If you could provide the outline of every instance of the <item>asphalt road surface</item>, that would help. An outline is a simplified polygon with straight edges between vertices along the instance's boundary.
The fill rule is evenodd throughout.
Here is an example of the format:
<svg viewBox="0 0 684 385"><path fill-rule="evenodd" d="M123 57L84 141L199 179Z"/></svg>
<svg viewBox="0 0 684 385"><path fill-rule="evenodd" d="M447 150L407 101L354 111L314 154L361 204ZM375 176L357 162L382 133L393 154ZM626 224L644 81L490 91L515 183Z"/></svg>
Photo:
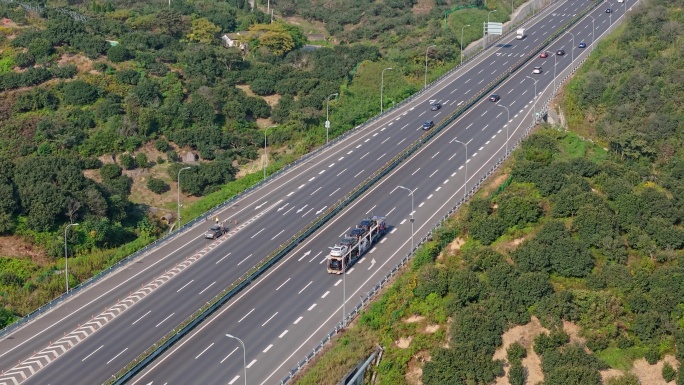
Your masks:
<svg viewBox="0 0 684 385"><path fill-rule="evenodd" d="M146 256L131 263L0 341L0 366L4 372L0 383L78 384L100 384L277 247L422 134L420 127L426 118L438 121L474 94L589 3L575 1L558 3L539 15L537 20L526 26L528 38L494 47L449 77L433 85L430 90L417 99L296 166L219 214L221 220L239 219L240 225L217 242L206 242L201 236L211 223L200 223ZM455 137L468 144L469 183L473 183L496 155L505 139L506 110L488 102L479 104L402 166L304 244L312 250L305 258L293 253L223 309L220 316L198 330L210 330L220 323L220 330L244 337L255 380L276 382L287 369L336 322L331 312L341 305L339 277L326 274L322 259L344 230L369 214L388 215L388 223L396 228L348 274L348 302L354 304L364 286L371 285L405 253L410 238L405 221L411 200L395 184L415 189L416 233L424 232L435 219L440 207L450 207L463 187L465 153L458 144L449 142ZM219 348L231 346L225 357L234 349L235 341L209 333L212 342L204 346L200 334L173 348L186 347L155 365L143 379L163 383L201 383L195 380L208 376L207 383L225 383L240 375L239 351L222 363L209 360L220 355ZM504 88L517 82L518 75L501 86L501 104L509 107L513 116L531 103L533 82L523 80L512 90ZM567 55L558 58L558 72L570 63L569 35L552 47L553 51L565 45ZM552 80L550 57L543 60L545 71L537 77L539 91ZM66 334L75 336L65 352L44 353ZM591 44L591 19L587 30L584 22L573 29L577 43L581 39ZM608 15L601 8L595 12L597 37L607 26ZM442 101L441 111L429 110L428 100ZM134 300L126 302L138 289L151 287ZM82 330L92 319L101 319L97 326ZM26 380L9 373L18 366ZM615 22L623 11L616 9L611 19ZM195 347L204 349L188 360ZM511 137L516 137L511 123Z"/></svg>
<svg viewBox="0 0 684 385"><path fill-rule="evenodd" d="M249 288L137 376L131 384L242 384L245 364L250 384L276 384L342 318L342 301L347 300L347 310L359 302L359 296L367 292L405 255L411 244L411 199L400 186L414 189L415 233L422 235L459 200L463 193L466 159L464 146L454 143L454 138L468 144L469 184L476 181L504 154L507 127L512 141L517 140L531 121L534 105L535 83L528 76L536 80L541 100L547 100L553 87L553 57L535 59L496 89L503 99L497 104L509 107L512 119L507 123L507 110L491 102L482 101L366 193ZM343 276L326 274L325 257L328 250L340 237L363 218L373 214L386 216L392 231ZM549 51L566 50L566 55L557 58L559 76L569 66L572 55L571 35L565 35L549 47ZM590 47L573 53L577 60L591 48L591 18L587 18L570 30L575 36L575 45L584 40ZM608 17L602 7L592 12L596 26L595 37L600 35L608 28ZM244 364L242 347L236 340L225 337L226 332L240 338L246 344L246 355ZM542 66L542 74L531 74L534 66ZM554 26L552 16L544 19L546 26ZM385 139L392 138L396 131L387 132ZM532 38L538 31L530 30L527 35Z"/></svg>

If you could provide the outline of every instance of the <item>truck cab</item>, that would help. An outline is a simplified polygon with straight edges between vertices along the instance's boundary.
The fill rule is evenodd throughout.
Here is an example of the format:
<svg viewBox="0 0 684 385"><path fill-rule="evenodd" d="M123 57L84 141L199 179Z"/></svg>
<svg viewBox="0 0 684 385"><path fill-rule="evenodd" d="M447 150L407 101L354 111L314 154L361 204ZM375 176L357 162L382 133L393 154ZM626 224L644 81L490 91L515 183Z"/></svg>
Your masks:
<svg viewBox="0 0 684 385"><path fill-rule="evenodd" d="M519 28L516 32L516 38L517 40L521 40L525 38L525 29L523 28Z"/></svg>

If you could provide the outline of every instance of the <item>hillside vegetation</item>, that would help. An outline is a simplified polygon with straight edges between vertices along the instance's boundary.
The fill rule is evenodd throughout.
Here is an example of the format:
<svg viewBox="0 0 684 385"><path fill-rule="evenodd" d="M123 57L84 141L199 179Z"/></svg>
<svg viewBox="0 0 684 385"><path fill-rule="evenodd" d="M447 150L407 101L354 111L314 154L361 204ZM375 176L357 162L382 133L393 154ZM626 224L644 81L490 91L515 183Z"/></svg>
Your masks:
<svg viewBox="0 0 684 385"><path fill-rule="evenodd" d="M566 87L561 104L570 124L569 131L544 126L527 139L503 168L494 186L485 188L420 249L408 270L342 334L330 351L299 380L298 384L333 384L378 345L385 349L380 366L372 368L379 384L480 384L609 385L684 383L684 237L684 154L681 143L684 132L684 90L681 48L684 44L683 1L648 1L631 11L628 21L594 52L591 58ZM502 339L513 329L527 328L540 322L534 334L518 333L518 340ZM592 138L596 144L580 137L573 130ZM649 366L667 357L666 363Z"/></svg>
<svg viewBox="0 0 684 385"><path fill-rule="evenodd" d="M126 0L66 1L27 0L20 2L0 2L0 170L0 328L61 294L64 289L64 235L67 224L79 223L66 233L69 255L69 284L73 287L162 235L170 224L159 219L164 213L175 213L178 174L186 159L197 160L181 175L183 218L189 220L260 181L260 152L268 144L268 174L326 141L325 116L329 109L331 139L379 113L380 74L384 68L393 67L384 77L384 105L389 108L422 88L425 45L438 44L429 51L429 75L431 79L448 70L460 55L454 48L480 37L476 28L468 29L461 42L455 33L465 23L479 24L488 15L486 9L470 8L451 14L444 30L442 13L457 6L483 4L401 3L373 4L366 13L364 4L335 4L333 9L305 17L346 28L331 28L322 47L306 47L308 33L319 32L286 22L287 3L276 4L275 23L261 10L250 11L247 0L218 0L130 2ZM337 6L364 13L355 26L373 28L382 19L389 23L380 29L351 38L343 37L349 21L328 19L329 15L340 15ZM499 7L492 20L506 20L511 4L490 2L488 8ZM224 33L234 39L235 47L225 47ZM296 8L308 13L312 8L304 3ZM404 22L412 28L396 28Z"/></svg>

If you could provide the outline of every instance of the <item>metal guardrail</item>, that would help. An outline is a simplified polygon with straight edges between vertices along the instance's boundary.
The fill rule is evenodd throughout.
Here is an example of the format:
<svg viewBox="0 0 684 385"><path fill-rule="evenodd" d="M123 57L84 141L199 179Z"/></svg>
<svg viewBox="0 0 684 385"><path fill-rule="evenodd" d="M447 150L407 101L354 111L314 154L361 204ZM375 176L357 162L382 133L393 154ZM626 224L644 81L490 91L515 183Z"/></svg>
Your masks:
<svg viewBox="0 0 684 385"><path fill-rule="evenodd" d="M140 355L132 362L112 377L106 384L122 384L136 374L168 348L184 336L231 298L295 247L302 241L374 184L378 180L385 175L467 110L490 91L537 54L542 47L548 44L559 36L561 32L573 25L593 7L576 16L555 34L548 38L529 54L514 65L484 88L453 113L440 122L436 128L426 133L363 182L319 217L315 219L304 229L283 244L275 251L261 261L222 292ZM467 193L471 195L486 177L484 177ZM355 316L358 310L353 310L350 314ZM501 157L497 165L503 161Z"/></svg>
<svg viewBox="0 0 684 385"><path fill-rule="evenodd" d="M204 214L188 222L174 232L156 240L85 281L72 288L69 292L61 295L28 314L0 331L0 338L10 333L56 306L69 297L91 286L104 277L136 259L144 256L163 244L171 241L195 225L214 216L216 212L222 210L256 190L280 177L302 163L319 154L325 150L350 137L357 134L380 119L392 113L397 109L423 95L431 87L427 87L396 105L386 110L380 114L334 138L328 143L306 154L272 174L268 178L257 183L224 202L211 208ZM451 75L469 63L485 51L478 47L474 47L476 53L431 83L431 85ZM487 46L490 47L511 34L511 30ZM21 3L11 0L0 0L0 2L18 4L23 7Z"/></svg>
<svg viewBox="0 0 684 385"><path fill-rule="evenodd" d="M224 209L252 192L273 181L302 163L319 154L325 150L350 137L357 134L380 119L391 114L397 109L423 95L431 87L427 87L417 93L370 119L362 124L358 125L333 139L326 144L304 155L272 174L265 180L260 181L224 202L210 209L204 214L188 222L174 232L156 240L85 281L72 288L68 293L63 294L47 303L13 323L0 330L0 338L10 333L56 306L69 297L94 284L104 277L136 259L144 256L163 244L171 241L195 225L214 216L216 212ZM480 55L486 51L478 47L474 47L475 54L465 59L463 63L458 65L429 84L431 85L444 79L462 68ZM488 47L497 44L503 39L512 34L513 28L508 33L504 34L488 45ZM20 5L26 10L31 6L20 3L13 0L0 0L0 2ZM542 8L547 8L551 3Z"/></svg>
<svg viewBox="0 0 684 385"><path fill-rule="evenodd" d="M477 192L483 182L487 180L522 142L532 131L540 119L547 114L550 102L561 87L587 59L588 55L571 68L568 75L564 76L557 84L551 95L544 103L538 115L529 125L521 137L514 144L509 146L508 152L498 159L495 165L491 167L467 193L465 198L462 198L418 241L414 248L407 253L373 288L361 298L361 302L354 306L349 314L344 317L342 321L338 322L326 336L280 380L279 385L285 385L328 344L337 333L344 329L379 292L401 268L409 262L418 248L424 243L431 239L434 232L470 198ZM594 6L587 10L587 13L599 5L598 1Z"/></svg>

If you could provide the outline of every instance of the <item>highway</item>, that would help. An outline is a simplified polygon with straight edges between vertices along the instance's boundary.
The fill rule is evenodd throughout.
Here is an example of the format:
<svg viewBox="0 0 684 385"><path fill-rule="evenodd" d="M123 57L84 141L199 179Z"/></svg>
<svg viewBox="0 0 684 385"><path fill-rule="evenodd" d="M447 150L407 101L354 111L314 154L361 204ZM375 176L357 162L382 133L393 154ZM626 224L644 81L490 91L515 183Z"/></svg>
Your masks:
<svg viewBox="0 0 684 385"><path fill-rule="evenodd" d="M201 237L209 223L196 226L154 252L132 263L0 341L0 366L5 373L0 382L19 383L10 368L68 334L129 297L143 286L158 282L129 306L118 307L118 312L93 330L84 332L67 352L40 363L41 370L22 366L22 373L29 378L24 383L48 384L77 383L90 384L102 382L246 271L325 209L329 207L423 133L419 128L423 120L430 118L438 121L516 61L522 53L589 3L581 2L563 2L542 13L540 21L527 26L528 38L492 48L458 72L432 86L429 92L295 167L218 215L223 219L239 218L241 226L209 247ZM323 266L316 263L345 230L369 213L388 214L388 222L398 229L387 240L398 237L406 242L406 226L398 221L408 215L408 208L397 204L399 199L391 180L408 187L420 186L415 193L416 203L417 232L427 224L425 215L438 211L434 204L448 202L462 184L456 180L465 175L456 167L465 161L465 156L455 143L444 149L425 150L450 142L439 139L433 141L360 200L304 244L311 248L310 258L295 259L295 251L223 309L222 315L198 330L210 329L219 323L222 330L241 336L249 345L289 338L295 341L248 353L256 362L249 368L272 383L289 365L287 360L273 364L273 374L264 369L269 359L256 358L261 354L297 360L299 350L279 352L318 340L314 335L328 332L321 320L335 323L330 317L337 301L322 301L312 308L311 301L321 296L320 290L327 288L332 299L337 279L327 275ZM482 102L441 136L451 135L468 142L472 179L477 177L476 164L495 151L494 144L506 139L495 126L505 124L505 110ZM217 373L216 363L202 365L187 359L187 373L195 372L194 378L178 374L183 365L174 360L192 350L189 346L162 362L166 370L154 370L146 376L169 375L168 379L160 382L201 383L197 379ZM502 103L515 111L523 106L532 81L527 81L514 91L501 90ZM392 266L390 255L379 254L390 243L396 257L403 248L394 241L381 243L370 256L379 261L369 275ZM233 358L220 364L220 372L233 377L207 383L224 383L235 378L243 366ZM357 296L364 278L361 268L349 272L350 297ZM203 353L198 351L195 360L221 355L212 349L235 344L222 338ZM291 316L302 317L299 331L285 332L279 327L293 322ZM441 100L444 106L440 111L430 112L427 100ZM592 30L575 31L576 42L582 35L589 44ZM595 12L598 32L608 24L599 21L602 10ZM552 79L548 69L538 78L548 84ZM569 50L568 55L558 60L558 70L569 62ZM195 337L190 339L192 348L203 344ZM239 325L251 325L253 338ZM441 193L433 183L438 181L444 185ZM316 316L303 317L302 308ZM523 96L514 100L507 92ZM616 8L613 21L621 14ZM368 260L357 266L372 265Z"/></svg>
<svg viewBox="0 0 684 385"><path fill-rule="evenodd" d="M452 140L457 139L468 144L469 183L474 183L495 163L505 150L507 114L505 109L483 100L355 202L209 320L138 375L132 384L242 384L244 380L242 348L238 341L225 337L227 332L245 342L248 384L276 384L342 317L343 285L346 286L347 310L359 302L359 295L366 293L409 250L411 229L408 219L411 212L411 198L399 186L414 189L415 233L423 235L463 194L466 158L464 148ZM495 91L502 96L500 104L509 108L512 114L509 128L512 140L518 139L531 120L534 94L533 67L542 65L543 73L535 76L541 100L546 100L550 95L553 84L553 59L550 54L546 59L534 59ZM325 256L329 248L346 232L363 218L373 214L386 215L392 231L343 277L325 273ZM571 35L564 35L548 49L553 52L564 48L566 55L558 58L558 74L568 67L572 56ZM575 37L575 45L584 40L590 47L574 53L575 59L591 47L591 18L587 18L570 30ZM607 29L608 23L604 8L600 7L591 13L595 20L597 37ZM398 131L389 131L383 140L390 138ZM545 24L553 26L549 17ZM534 37L534 31L529 31L529 37ZM614 15L616 21L620 11Z"/></svg>

